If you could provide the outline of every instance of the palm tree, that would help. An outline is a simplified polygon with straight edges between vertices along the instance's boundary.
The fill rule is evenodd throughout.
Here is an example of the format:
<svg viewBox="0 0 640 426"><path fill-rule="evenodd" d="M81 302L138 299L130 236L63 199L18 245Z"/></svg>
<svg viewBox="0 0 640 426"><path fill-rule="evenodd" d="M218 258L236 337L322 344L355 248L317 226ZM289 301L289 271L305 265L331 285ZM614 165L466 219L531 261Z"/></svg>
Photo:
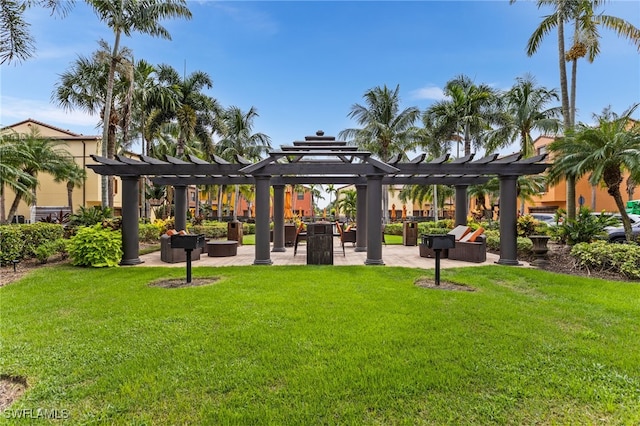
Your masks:
<svg viewBox="0 0 640 426"><path fill-rule="evenodd" d="M578 60L585 56L591 64L600 52L600 35L598 29L600 26L614 31L619 37L623 37L635 44L637 49L640 51L640 30L632 24L623 19L602 13L596 15L594 10L606 3L606 0L580 0L577 6L574 21L574 33L572 46L565 54L566 61L570 61L572 65L570 97L570 114L572 118L572 124L575 124L576 104L577 69Z"/></svg>
<svg viewBox="0 0 640 426"><path fill-rule="evenodd" d="M549 175L551 182L557 182L563 175L570 173L577 177L590 173L589 182L593 185L603 182L614 199L622 218L627 240L631 242L632 236L631 226L622 198L620 187L623 180L622 175L623 170L627 170L636 182L640 177L640 124L632 120L631 116L640 104L635 104L620 116L614 113L610 109L606 109L599 115L593 115L598 124L595 128L581 123L574 131L568 132L566 136L553 142L550 146L555 155L555 160Z"/></svg>
<svg viewBox="0 0 640 426"><path fill-rule="evenodd" d="M382 87L374 87L364 93L365 105L355 104L351 107L348 117L354 119L361 128L352 128L341 131L338 136L345 139L363 149L370 151L384 162L389 161L396 153L405 156L405 152L415 147L416 138L414 124L420 114L418 107L410 107L400 110L399 84L391 91L386 85ZM382 210L384 214L384 220L388 222L388 189L383 184Z"/></svg>
<svg viewBox="0 0 640 426"><path fill-rule="evenodd" d="M159 36L167 39L171 39L169 32L159 22L164 19L174 17L180 17L191 18L191 13L187 7L185 0L150 0L142 2L133 0L122 0L118 1L106 0L87 0L88 4L93 7L100 20L105 22L112 30L114 34L114 43L111 52L106 88L103 119L103 146L102 155L112 159L116 150L111 151L104 143L109 140L109 131L112 118L111 112L116 69L121 55L120 48L121 35L130 36L134 31L153 36ZM107 195L106 182L103 181L103 205L107 205Z"/></svg>
<svg viewBox="0 0 640 426"><path fill-rule="evenodd" d="M34 0L30 1L0 1L0 27L2 30L0 33L0 64L10 63L14 60L20 62L32 57L35 51L34 40L29 30L30 24L23 19L23 15L26 9L30 7L37 6L47 8L51 10L51 15L65 16L73 5L73 1L51 0Z"/></svg>
<svg viewBox="0 0 640 426"><path fill-rule="evenodd" d="M495 109L498 97L498 91L485 84L477 85L468 77L463 74L449 81L445 86L444 93L449 99L436 102L425 112L427 120L433 124L434 134L438 140L453 140L459 138L464 139L464 155L470 155L472 143L477 148L482 146L482 133L493 123L502 121L502 113Z"/></svg>
<svg viewBox="0 0 640 426"><path fill-rule="evenodd" d="M252 106L246 113L236 106L232 106L224 111L222 118L224 125L224 133L223 138L216 144L216 151L221 157L230 161L234 159L238 156L252 161L260 159L262 154L271 148L269 136L263 133L252 133L255 118L259 116L256 109ZM235 187L235 196L233 220L237 221L237 212L240 200L239 197L240 193L238 184Z"/></svg>
<svg viewBox="0 0 640 426"><path fill-rule="evenodd" d="M103 39L99 43L100 49L93 53L90 58L79 56L69 70L61 74L51 98L65 109L72 111L76 108L83 110L92 115L99 114L104 124L104 114L106 107L106 94L105 90L108 76L110 59L110 46ZM118 61L118 78L115 82L111 108L111 119L108 124L108 138L103 140L103 146L115 154L118 145L117 138L117 131L120 126L121 130L126 125L129 108L127 100L132 80L132 55L130 50L122 47ZM107 182L102 188L103 192L103 199L109 207L113 208L113 177L103 176L102 180Z"/></svg>
<svg viewBox="0 0 640 426"><path fill-rule="evenodd" d="M602 0L537 0L538 8L549 5L554 8L554 13L545 17L538 27L531 36L527 44L527 53L530 57L537 51L543 39L552 29L557 28L558 58L560 78L562 110L565 131L569 131L575 124L575 106L577 79L577 59L586 56L591 63L599 52L599 42L598 25L613 30L619 35L628 38L640 49L640 31L630 23L619 18L603 14L595 15L594 10L606 2ZM575 176L567 175L567 216L571 219L575 218L576 207L575 202ZM570 21L574 22L574 32L572 48L567 52L565 48L564 24ZM572 61L571 94L568 86L566 66L566 61ZM517 0L509 0L513 3Z"/></svg>
<svg viewBox="0 0 640 426"><path fill-rule="evenodd" d="M22 172L22 176L29 176L28 179L19 178L19 184L25 186L31 191L31 196L25 197L25 192L19 191L16 194L8 214L8 222L12 221L21 200L29 200L32 206L37 205L36 191L38 183L37 177L40 172L48 173L52 175L57 179L65 179L73 163L73 159L67 151L59 147L60 144L51 141L51 140L41 137L37 130L32 130L31 133L21 136L20 150L21 158L20 162L16 165Z"/></svg>
<svg viewBox="0 0 640 426"><path fill-rule="evenodd" d="M500 98L501 106L506 113L504 122L496 129L489 132L487 137L488 143L486 149L490 152L507 146L519 139L521 152L525 158L532 157L534 148L533 144L532 131L539 131L543 133L557 133L562 124L558 119L561 115L561 109L557 107L547 108L548 104L559 99L556 89L550 90L536 85L535 77L529 75L516 78L516 84Z"/></svg>
<svg viewBox="0 0 640 426"><path fill-rule="evenodd" d="M355 218L357 207L357 191L350 189L341 192L344 196L336 200L336 216L340 212L344 212L345 216L350 220Z"/></svg>
<svg viewBox="0 0 640 426"><path fill-rule="evenodd" d="M321 186L320 186L316 184L313 184L309 185L309 190L311 198L311 213L312 221L315 217L316 207L316 200L323 199L325 199L324 198L321 191Z"/></svg>
<svg viewBox="0 0 640 426"><path fill-rule="evenodd" d="M153 132L162 125L169 122L175 122L179 129L176 154L179 158L183 156L186 141L196 139L202 144L203 152L209 155L213 153L213 141L212 136L218 124L216 120L220 112L220 108L216 100L206 95L201 91L212 87L212 80L206 72L196 71L185 77L181 77L179 73L171 66L162 64L158 68L158 78L161 85L170 90L168 98L163 100L164 105L156 109L149 119L149 129Z"/></svg>
<svg viewBox="0 0 640 426"><path fill-rule="evenodd" d="M74 161L68 165L68 169L66 170L60 175L53 179L57 182L65 182L67 189L67 201L68 205L73 213L73 198L72 196L74 188L78 187L79 188L83 186L86 180L87 176L86 170L77 165Z"/></svg>
<svg viewBox="0 0 640 426"><path fill-rule="evenodd" d="M22 152L21 147L22 136L14 132L0 135L0 166L0 223L4 223L6 218L5 205L5 186L10 189L15 193L20 193L23 199L30 202L31 192L31 187L37 183L35 178L22 170L21 165L30 154L29 152ZM29 157L28 161L32 160Z"/></svg>
<svg viewBox="0 0 640 426"><path fill-rule="evenodd" d="M333 205L332 196L335 194L337 196L336 188L334 184L327 184L325 188L326 191L329 196L329 202L328 206L331 210L331 208Z"/></svg>
<svg viewBox="0 0 640 426"><path fill-rule="evenodd" d="M557 28L558 59L561 94L561 104L563 119L563 125L565 132L570 131L574 123L574 118L571 113L568 89L567 75L565 57L565 47L564 24L575 16L578 4L581 0L537 0L538 8L548 5L554 7L554 13L546 16L530 37L528 41L526 50L528 57L536 53L544 37L553 29ZM567 200L567 216L571 219L575 218L575 176L566 175ZM517 0L510 0L511 5Z"/></svg>

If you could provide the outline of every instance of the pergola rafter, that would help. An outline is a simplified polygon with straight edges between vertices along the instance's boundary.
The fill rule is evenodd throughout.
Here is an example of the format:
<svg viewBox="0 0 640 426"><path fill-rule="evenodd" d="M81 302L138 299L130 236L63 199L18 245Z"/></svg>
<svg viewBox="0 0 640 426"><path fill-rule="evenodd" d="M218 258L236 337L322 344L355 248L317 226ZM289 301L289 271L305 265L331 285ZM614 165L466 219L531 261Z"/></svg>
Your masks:
<svg viewBox="0 0 640 426"><path fill-rule="evenodd" d="M425 153L403 163L399 154L386 163L367 152L319 132L315 135L269 152L267 157L255 163L239 156L235 157L236 162L232 163L216 156L209 162L191 155L184 160L169 156L159 159L141 155L138 160L122 156L111 159L92 155L97 164L88 166L100 175L114 175L122 177L124 189L123 204L123 233L123 264L138 264L137 220L137 180L145 175L155 184L176 186L176 227L183 229L186 225L186 185L256 185L256 264L271 264L269 253L270 187L274 187L274 251L284 251L284 213L283 208L284 186L291 184L352 184L356 186L359 200L358 219L359 228L367 231L358 233L359 239L356 249L367 250L366 264L383 264L381 236L377 226L367 227L366 223L381 224L381 185L453 185L456 189L456 224L465 224L467 215L466 190L469 185L484 183L496 176L500 179L501 213L500 217L501 241L501 264L517 264L516 223L516 181L519 176L543 173L549 165L544 162L545 154L523 160L520 153L501 157L497 154L491 154L474 161L474 154L452 160L448 154L427 162Z"/></svg>

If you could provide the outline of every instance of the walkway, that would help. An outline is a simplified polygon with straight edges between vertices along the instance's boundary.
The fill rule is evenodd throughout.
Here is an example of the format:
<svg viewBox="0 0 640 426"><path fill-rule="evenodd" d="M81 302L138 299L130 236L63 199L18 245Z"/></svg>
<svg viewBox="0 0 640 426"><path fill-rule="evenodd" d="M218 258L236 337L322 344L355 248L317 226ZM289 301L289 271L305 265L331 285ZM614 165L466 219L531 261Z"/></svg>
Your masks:
<svg viewBox="0 0 640 426"><path fill-rule="evenodd" d="M429 258L423 258L419 256L419 250L417 246L389 245L382 247L382 256L385 266L395 266L431 269L435 267L435 259ZM228 257L209 257L205 254L201 255L200 260L193 260L192 267L203 266L232 266L253 265L255 258L255 245L245 245L238 248L237 256ZM364 265L366 258L366 252L355 252L349 243L345 248L346 256L342 255L342 248L338 243L336 238L334 248L334 265L338 266L353 265ZM297 254L294 258L292 247L287 247L286 252L271 252L270 255L273 265L306 265L306 245L302 244L298 248ZM487 253L487 261L481 264L447 259L441 259L441 268L464 267L493 264L500 258L497 254ZM185 263L165 263L160 260L160 251L140 256L143 263L137 266L157 266L184 267Z"/></svg>

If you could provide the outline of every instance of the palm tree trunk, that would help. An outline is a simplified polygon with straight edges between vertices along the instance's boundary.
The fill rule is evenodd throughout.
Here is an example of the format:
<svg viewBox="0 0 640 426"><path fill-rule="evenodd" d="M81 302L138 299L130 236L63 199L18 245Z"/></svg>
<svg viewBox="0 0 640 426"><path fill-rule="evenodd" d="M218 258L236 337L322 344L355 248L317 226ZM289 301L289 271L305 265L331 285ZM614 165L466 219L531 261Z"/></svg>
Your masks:
<svg viewBox="0 0 640 426"><path fill-rule="evenodd" d="M625 233L626 240L629 242L633 241L633 234L631 225L630 220L626 212L625 206L622 198L619 185L609 187L608 192L613 198L619 211L621 215L622 220Z"/></svg>
<svg viewBox="0 0 640 426"><path fill-rule="evenodd" d="M102 153L103 157L112 158L108 155L114 155L114 153L110 153L108 148L109 140L109 135L111 120L110 121L112 105L114 85L115 71L117 64L117 56L119 49L121 31L116 28L115 35L115 40L112 52L109 70L106 92L105 99L103 123L102 148ZM102 203L103 207L107 206L112 207L109 203L109 181L108 176L104 175L102 177Z"/></svg>
<svg viewBox="0 0 640 426"><path fill-rule="evenodd" d="M10 224L12 222L20 202L22 198L22 197L18 192L15 197L11 206L8 215L7 220Z"/></svg>
<svg viewBox="0 0 640 426"><path fill-rule="evenodd" d="M5 222L5 198L4 185L0 186L0 224Z"/></svg>
<svg viewBox="0 0 640 426"><path fill-rule="evenodd" d="M71 211L73 212L73 202L72 200L73 186L74 185L69 182L67 184L67 199L68 205Z"/></svg>
<svg viewBox="0 0 640 426"><path fill-rule="evenodd" d="M573 126L570 110L565 55L564 28L563 13L558 13L558 54L560 78L562 112L564 120L565 133L570 130ZM569 219L575 219L576 212L575 197L575 176L568 175L566 178L566 197L567 215Z"/></svg>

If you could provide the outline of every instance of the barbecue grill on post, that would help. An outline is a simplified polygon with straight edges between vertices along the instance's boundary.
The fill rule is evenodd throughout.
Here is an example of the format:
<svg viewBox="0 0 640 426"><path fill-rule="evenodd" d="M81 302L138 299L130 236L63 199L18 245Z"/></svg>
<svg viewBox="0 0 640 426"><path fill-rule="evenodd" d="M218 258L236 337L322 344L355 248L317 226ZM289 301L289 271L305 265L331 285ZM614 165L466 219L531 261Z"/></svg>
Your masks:
<svg viewBox="0 0 640 426"><path fill-rule="evenodd" d="M435 282L438 287L440 284L440 261L441 251L444 249L450 249L455 248L455 236L448 234L428 234L422 236L422 243L435 252Z"/></svg>
<svg viewBox="0 0 640 426"><path fill-rule="evenodd" d="M171 236L171 248L183 248L186 253L186 283L190 284L192 280L191 277L191 254L194 249L200 248L204 248L206 243L205 240L205 234L188 234L184 235L176 234Z"/></svg>

